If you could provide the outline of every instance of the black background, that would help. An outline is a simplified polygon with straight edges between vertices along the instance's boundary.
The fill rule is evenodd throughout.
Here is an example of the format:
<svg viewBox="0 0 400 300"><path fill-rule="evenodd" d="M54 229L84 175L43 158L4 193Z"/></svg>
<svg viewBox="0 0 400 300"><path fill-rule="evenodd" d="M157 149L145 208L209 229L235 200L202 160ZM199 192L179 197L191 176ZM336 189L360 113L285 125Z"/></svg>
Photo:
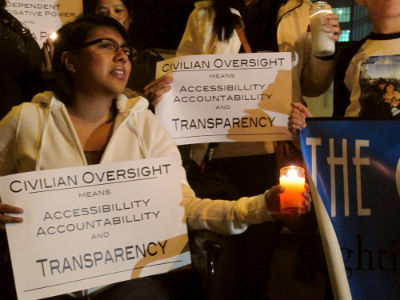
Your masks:
<svg viewBox="0 0 400 300"><path fill-rule="evenodd" d="M132 37L148 47L156 48L171 49L176 50L182 36L189 14L194 8L194 4L195 0L169 0L165 1L157 0L140 0L135 3Z"/></svg>

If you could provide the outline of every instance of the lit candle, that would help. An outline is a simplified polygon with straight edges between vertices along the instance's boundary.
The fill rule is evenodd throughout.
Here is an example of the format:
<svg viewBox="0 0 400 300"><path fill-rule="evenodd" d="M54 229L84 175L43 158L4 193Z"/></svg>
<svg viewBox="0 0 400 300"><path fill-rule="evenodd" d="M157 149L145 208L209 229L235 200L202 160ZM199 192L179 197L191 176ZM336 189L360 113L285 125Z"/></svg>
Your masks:
<svg viewBox="0 0 400 300"><path fill-rule="evenodd" d="M304 169L300 167L294 166L287 167L281 168L280 173L280 185L285 188L285 192L280 195L280 207L281 213L286 214L296 214L305 212L304 198L302 194L305 190L305 182Z"/></svg>

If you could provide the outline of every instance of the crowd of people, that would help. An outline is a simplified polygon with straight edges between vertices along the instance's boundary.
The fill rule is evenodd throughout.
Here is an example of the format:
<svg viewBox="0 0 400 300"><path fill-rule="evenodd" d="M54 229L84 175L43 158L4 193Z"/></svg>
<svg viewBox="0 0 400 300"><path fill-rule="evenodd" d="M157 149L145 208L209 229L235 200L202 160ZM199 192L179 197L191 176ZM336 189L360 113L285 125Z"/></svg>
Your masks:
<svg viewBox="0 0 400 300"><path fill-rule="evenodd" d="M0 0L0 38L3 46L0 50L0 97L1 101L0 142L0 176L24 172L169 156L174 156L182 163L181 153L152 111L171 88L173 77L169 75L155 79L155 63L163 58L155 51L131 39L130 34L135 11L134 0L83 0L83 15L58 29L56 41L47 40L41 49L27 29L5 9L6 1ZM188 297L187 291L197 291L196 296L218 299L268 299L270 290L271 264L282 228L289 228L301 236L293 247L302 249L301 240L320 244L308 189L303 195L307 211L304 215L283 216L279 209L279 196L284 190L278 183L278 158L282 149L280 142L190 144L189 155L180 166L179 175L187 225L190 232L201 231L216 233L224 251L219 256L215 274L216 288L206 293L194 273L185 273L179 278L169 273L132 280L88 291L52 297L56 299L69 299L84 296L95 299L175 299ZM397 79L386 75L388 61L395 61L400 51L400 4L394 0L354 0L359 4L367 7L374 31L359 43L329 57L317 57L312 54L309 27L309 11L312 3L308 0L214 0L196 2L176 52L177 56L203 54L231 54L257 52L292 52L292 109L287 127L295 135L306 126L306 119L312 116L301 96L317 96L327 90L334 79L334 116L351 116L389 118L400 118L400 93ZM16 299L4 226L0 230L1 299ZM0 224L23 223L23 209L0 202ZM336 43L341 35L338 17L331 13L323 21L324 29ZM378 65L379 75L368 74L368 63ZM329 297L329 280L326 273L326 292L322 297ZM64 121L66 126L55 126Z"/></svg>

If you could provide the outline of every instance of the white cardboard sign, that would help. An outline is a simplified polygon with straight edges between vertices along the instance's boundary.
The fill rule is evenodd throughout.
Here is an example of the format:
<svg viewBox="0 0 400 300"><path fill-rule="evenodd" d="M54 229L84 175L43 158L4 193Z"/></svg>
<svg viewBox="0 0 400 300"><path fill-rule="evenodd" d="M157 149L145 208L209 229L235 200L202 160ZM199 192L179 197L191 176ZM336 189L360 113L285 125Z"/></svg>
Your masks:
<svg viewBox="0 0 400 300"><path fill-rule="evenodd" d="M82 0L6 0L6 9L23 24L23 26L29 29L40 46L51 34L55 32L64 24L74 20L78 16L82 13Z"/></svg>
<svg viewBox="0 0 400 300"><path fill-rule="evenodd" d="M287 128L288 116L291 110L292 95L291 64L291 54L286 52L277 53L261 53L222 55L198 55L177 57L162 61L157 63L157 77L170 73L173 77L172 89L164 95L162 100L156 107L156 115L167 129L177 144L187 144L207 142L216 142L290 140L291 136Z"/></svg>
<svg viewBox="0 0 400 300"><path fill-rule="evenodd" d="M190 263L190 257L187 245L187 231L184 218L184 210L181 204L182 196L181 185L177 177L177 162L171 158L153 159L23 173L0 177L1 198L2 202L24 208L24 222L19 224L8 224L6 227L18 299L37 299L99 286L126 280L170 271Z"/></svg>

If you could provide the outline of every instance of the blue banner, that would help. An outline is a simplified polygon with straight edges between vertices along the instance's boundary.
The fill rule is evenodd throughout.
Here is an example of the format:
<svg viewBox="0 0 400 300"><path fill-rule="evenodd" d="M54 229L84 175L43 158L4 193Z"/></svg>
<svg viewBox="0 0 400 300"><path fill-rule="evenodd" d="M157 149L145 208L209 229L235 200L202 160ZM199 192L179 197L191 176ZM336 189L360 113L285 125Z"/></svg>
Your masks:
<svg viewBox="0 0 400 300"><path fill-rule="evenodd" d="M307 127L300 132L301 146L304 158L336 233L342 253L343 260L353 299L400 299L400 122L396 121L328 120L310 119L307 123Z"/></svg>

